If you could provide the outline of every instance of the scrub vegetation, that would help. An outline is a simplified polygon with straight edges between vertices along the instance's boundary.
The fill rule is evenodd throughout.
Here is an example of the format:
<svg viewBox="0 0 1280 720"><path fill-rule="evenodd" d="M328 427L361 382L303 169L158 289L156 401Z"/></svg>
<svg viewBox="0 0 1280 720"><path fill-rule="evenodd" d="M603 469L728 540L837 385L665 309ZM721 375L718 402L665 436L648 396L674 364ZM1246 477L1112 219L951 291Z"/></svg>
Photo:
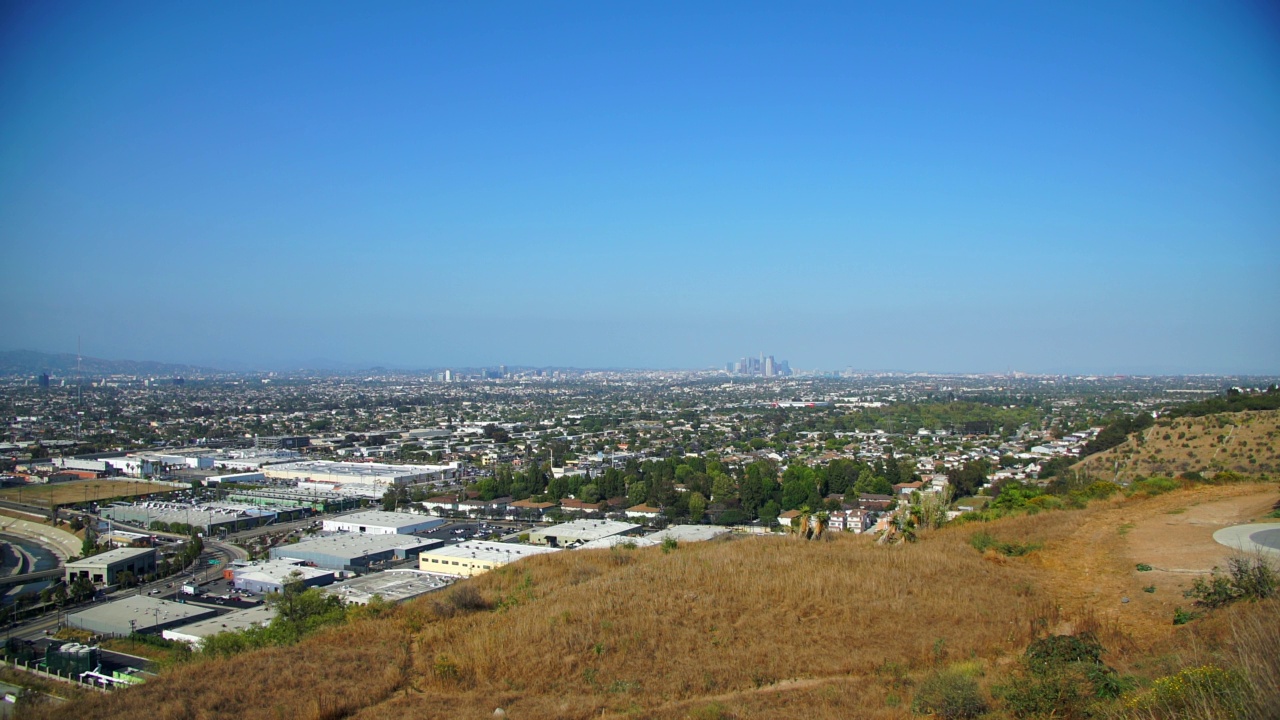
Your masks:
<svg viewBox="0 0 1280 720"><path fill-rule="evenodd" d="M1208 608L1193 624L1141 632L1110 613L1059 597L1078 528L1109 512L1165 517L1168 501L1187 502L1176 489L1167 498L1115 495L1078 510L1004 516L975 529L967 523L932 531L918 543L883 546L859 536L837 534L816 543L782 535L648 548L578 551L537 556L404 605L348 614L339 625L314 628L292 644L237 648L226 656L200 655L142 686L58 708L104 718L446 718L491 717L499 706L512 718L656 717L768 718L802 705L806 717L1047 717L1218 717L1226 706L1239 718L1268 717L1280 699L1280 675L1273 651L1280 643L1280 606L1274 597ZM1112 573L1135 573L1132 562L1116 557ZM1000 546L1038 548L1025 554L1001 552Z"/></svg>

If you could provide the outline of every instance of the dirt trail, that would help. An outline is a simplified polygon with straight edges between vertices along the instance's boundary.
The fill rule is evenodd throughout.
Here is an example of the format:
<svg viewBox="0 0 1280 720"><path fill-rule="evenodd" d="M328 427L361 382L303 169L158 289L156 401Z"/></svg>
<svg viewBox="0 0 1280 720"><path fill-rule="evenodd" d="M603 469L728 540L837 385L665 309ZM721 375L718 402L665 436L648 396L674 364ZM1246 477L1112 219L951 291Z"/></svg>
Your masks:
<svg viewBox="0 0 1280 720"><path fill-rule="evenodd" d="M710 696L703 696L670 702L659 706L646 708L645 711L654 715L668 713L675 710L714 703L725 703L757 695L809 689L830 683L846 682L850 679L847 674L827 677L792 679L781 681L757 688L751 688ZM600 716L601 718L612 719L635 718L633 713L607 713Z"/></svg>

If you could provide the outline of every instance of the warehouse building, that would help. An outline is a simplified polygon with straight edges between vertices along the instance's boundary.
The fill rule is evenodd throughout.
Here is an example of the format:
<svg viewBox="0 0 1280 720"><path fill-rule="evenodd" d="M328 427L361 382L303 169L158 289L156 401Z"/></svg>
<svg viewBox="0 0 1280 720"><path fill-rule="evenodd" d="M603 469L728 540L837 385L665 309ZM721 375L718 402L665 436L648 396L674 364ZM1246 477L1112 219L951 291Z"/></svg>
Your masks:
<svg viewBox="0 0 1280 720"><path fill-rule="evenodd" d="M416 557L423 551L443 544L444 541L408 535L365 535L353 533L340 533L273 548L269 552L273 559L286 558L301 560L322 568L361 572L367 571L371 565Z"/></svg>
<svg viewBox="0 0 1280 720"><path fill-rule="evenodd" d="M630 536L639 532L643 526L612 520L588 520L584 519L560 524L531 532L529 536L529 543L537 545L548 545L552 547L570 547L612 536Z"/></svg>
<svg viewBox="0 0 1280 720"><path fill-rule="evenodd" d="M216 534L225 531L230 533L253 528L275 522L286 522L303 518L312 514L309 508L294 506L278 506L267 508L250 505L227 503L210 503L194 505L159 501L149 501L137 503L115 503L100 512L103 516L116 521L151 529L153 522L171 526L177 524L190 526L208 534Z"/></svg>
<svg viewBox="0 0 1280 720"><path fill-rule="evenodd" d="M263 473L255 471L256 472L247 472L219 475L202 478L201 483L207 487L218 487L225 483L246 484L252 485L265 483L267 479Z"/></svg>
<svg viewBox="0 0 1280 720"><path fill-rule="evenodd" d="M351 507L358 507L359 499L365 499L378 502L386 494L387 486L355 482L339 483L301 480L297 482L297 489L301 491L310 492L314 491L330 493L353 499L356 504Z"/></svg>
<svg viewBox="0 0 1280 720"><path fill-rule="evenodd" d="M156 572L156 550L152 548L131 548L127 547L112 550L80 560L67 563L65 567L65 579L69 586L79 578L87 578L96 585L115 585L121 572L129 571L137 579Z"/></svg>
<svg viewBox="0 0 1280 720"><path fill-rule="evenodd" d="M218 610L191 604L177 603L143 595L132 595L109 603L94 605L87 609L67 616L66 621L68 626L99 634L127 636L133 632L144 633L160 633L164 630L215 616Z"/></svg>
<svg viewBox="0 0 1280 720"><path fill-rule="evenodd" d="M345 515L323 521L322 529L326 532L341 532L377 535L412 534L433 529L443 524L444 520L427 516L377 510L372 510Z"/></svg>
<svg viewBox="0 0 1280 720"><path fill-rule="evenodd" d="M681 543L707 541L731 535L731 530L727 527L711 525L687 525L675 525L647 536L641 539L660 545L668 539Z"/></svg>
<svg viewBox="0 0 1280 720"><path fill-rule="evenodd" d="M233 586L238 589L261 594L276 592L282 592L286 584L299 580L305 587L317 587L331 584L337 580L333 569L324 569L302 565L300 560L286 559L276 559L249 563L241 561L233 562L231 567L223 574L230 574Z"/></svg>
<svg viewBox="0 0 1280 720"><path fill-rule="evenodd" d="M486 572L526 557L558 551L556 547L541 547L484 541L469 541L435 548L419 554L419 569L427 572L468 577Z"/></svg>
<svg viewBox="0 0 1280 720"><path fill-rule="evenodd" d="M276 612L273 606L262 605L255 607L237 611L162 630L161 635L164 639L188 643L195 649L199 649L205 638L224 632L239 632L255 627L267 626L275 618Z"/></svg>
<svg viewBox="0 0 1280 720"><path fill-rule="evenodd" d="M341 598L344 602L365 605L376 596L387 602L396 603L405 601L448 586L454 581L455 577L409 569L397 569L376 573L372 573L325 587L324 592Z"/></svg>
<svg viewBox="0 0 1280 720"><path fill-rule="evenodd" d="M614 535L583 543L575 548L580 550L603 549L627 545L635 547L647 547L661 544L669 539L678 543L706 541L731 535L731 531L726 527L710 525L676 525L655 533L641 537L635 537L623 535Z"/></svg>
<svg viewBox="0 0 1280 720"><path fill-rule="evenodd" d="M283 480L320 482L340 484L350 483L374 485L386 488L454 479L458 465L395 465L383 463L360 463L325 461L304 461L280 464L262 468L268 478Z"/></svg>
<svg viewBox="0 0 1280 720"><path fill-rule="evenodd" d="M309 508L315 512L322 513L338 512L358 508L360 504L359 498L350 495L316 489L274 488L262 488L249 490L241 489L229 491L226 496L227 500L253 505L270 507L293 506Z"/></svg>

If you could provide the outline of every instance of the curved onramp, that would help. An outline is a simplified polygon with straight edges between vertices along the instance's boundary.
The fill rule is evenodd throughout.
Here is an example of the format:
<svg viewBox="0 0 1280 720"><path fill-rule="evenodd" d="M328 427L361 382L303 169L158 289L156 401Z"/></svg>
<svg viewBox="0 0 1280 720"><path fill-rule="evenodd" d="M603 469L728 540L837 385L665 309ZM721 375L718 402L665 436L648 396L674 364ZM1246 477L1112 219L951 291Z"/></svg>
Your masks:
<svg viewBox="0 0 1280 720"><path fill-rule="evenodd" d="M1214 540L1223 545L1246 552L1251 552L1275 558L1280 558L1280 523L1259 523L1222 528L1213 534Z"/></svg>

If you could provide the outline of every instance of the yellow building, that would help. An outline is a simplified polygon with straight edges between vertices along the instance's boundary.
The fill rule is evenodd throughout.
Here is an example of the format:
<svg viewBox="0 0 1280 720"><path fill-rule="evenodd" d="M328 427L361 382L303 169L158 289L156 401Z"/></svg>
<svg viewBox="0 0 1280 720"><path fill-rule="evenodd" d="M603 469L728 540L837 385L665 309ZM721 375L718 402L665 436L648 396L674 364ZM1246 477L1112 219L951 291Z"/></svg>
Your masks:
<svg viewBox="0 0 1280 720"><path fill-rule="evenodd" d="M419 555L419 569L427 572L467 577L483 573L529 556L558 551L558 548L542 547L485 541L468 541L424 551Z"/></svg>

